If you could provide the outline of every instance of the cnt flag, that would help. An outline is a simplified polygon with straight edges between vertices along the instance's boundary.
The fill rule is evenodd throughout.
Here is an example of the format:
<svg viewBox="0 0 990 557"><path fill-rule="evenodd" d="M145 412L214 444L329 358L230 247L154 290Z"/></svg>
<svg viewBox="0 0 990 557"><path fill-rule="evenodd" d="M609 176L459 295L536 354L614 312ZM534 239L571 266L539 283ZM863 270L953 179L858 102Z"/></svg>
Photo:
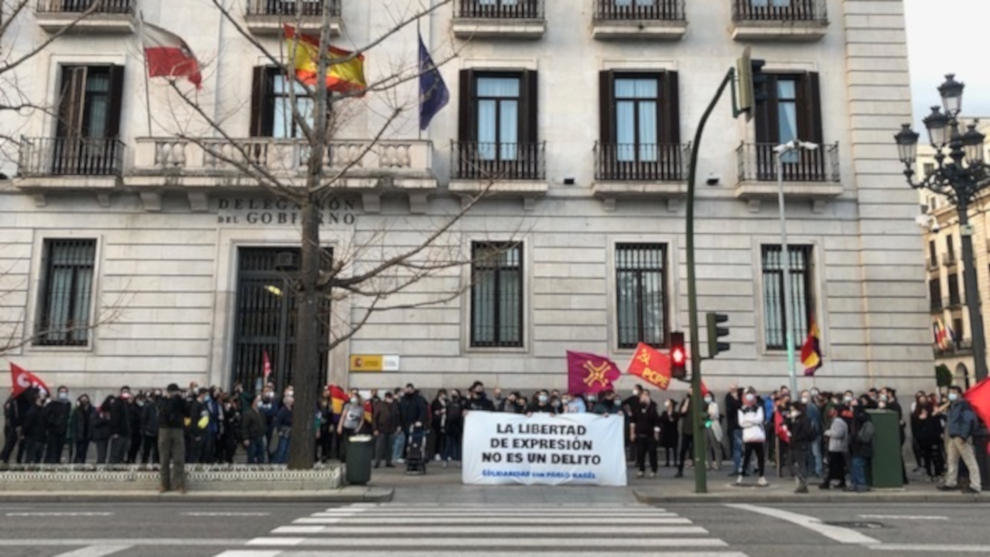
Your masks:
<svg viewBox="0 0 990 557"><path fill-rule="evenodd" d="M637 376L663 390L667 390L671 377L671 361L669 356L644 343L639 343L627 369L628 373Z"/></svg>
<svg viewBox="0 0 990 557"><path fill-rule="evenodd" d="M432 118L450 101L450 93L421 36L419 36L419 58L420 130L426 130Z"/></svg>
<svg viewBox="0 0 990 557"><path fill-rule="evenodd" d="M613 382L621 376L621 372L615 363L609 359L588 353L567 351L568 371L568 392L572 394L595 393L613 389Z"/></svg>
<svg viewBox="0 0 990 557"><path fill-rule="evenodd" d="M813 321L810 328L808 336L800 352L801 361L805 369L804 376L813 376L823 365L823 361L820 346L820 334L817 324Z"/></svg>
<svg viewBox="0 0 990 557"><path fill-rule="evenodd" d="M32 373L20 367L13 363L10 363L12 397L16 398L30 388L35 387L43 391L47 394L50 390L43 380Z"/></svg>
<svg viewBox="0 0 990 557"><path fill-rule="evenodd" d="M195 56L185 41L177 35L157 26L142 22L141 27L142 41L146 58L149 77L185 77L199 89L202 82L202 77L199 64Z"/></svg>
<svg viewBox="0 0 990 557"><path fill-rule="evenodd" d="M360 54L356 55L350 51L328 46L328 65L326 79L326 86L328 90L344 93L359 93L365 91L367 87L364 71L364 56ZM284 35L287 51L293 59L293 64L296 75L306 85L316 85L319 59L319 37L297 32L293 26L284 25Z"/></svg>
<svg viewBox="0 0 990 557"><path fill-rule="evenodd" d="M344 406L349 399L347 392L335 385L330 385L328 388L331 400L331 404L334 414L341 414Z"/></svg>
<svg viewBox="0 0 990 557"><path fill-rule="evenodd" d="M263 351L263 379L265 383L268 383L270 375L272 374L272 367L268 352L265 348Z"/></svg>

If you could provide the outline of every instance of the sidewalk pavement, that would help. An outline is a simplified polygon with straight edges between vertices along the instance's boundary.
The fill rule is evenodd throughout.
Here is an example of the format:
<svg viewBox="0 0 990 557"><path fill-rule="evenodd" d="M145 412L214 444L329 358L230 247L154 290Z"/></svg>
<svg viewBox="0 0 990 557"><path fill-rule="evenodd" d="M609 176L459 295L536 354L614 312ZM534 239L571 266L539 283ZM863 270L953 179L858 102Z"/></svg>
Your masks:
<svg viewBox="0 0 990 557"><path fill-rule="evenodd" d="M160 494L155 490L121 491L108 492L102 491L12 491L0 492L0 503L40 503L63 502L91 503L106 502L135 502L139 503L160 502L199 502L222 503L248 502L293 503L330 503L389 502L392 498L395 490L385 487L359 486L348 486L340 489L313 491L281 491L277 490L261 491L189 491L185 494L174 492Z"/></svg>

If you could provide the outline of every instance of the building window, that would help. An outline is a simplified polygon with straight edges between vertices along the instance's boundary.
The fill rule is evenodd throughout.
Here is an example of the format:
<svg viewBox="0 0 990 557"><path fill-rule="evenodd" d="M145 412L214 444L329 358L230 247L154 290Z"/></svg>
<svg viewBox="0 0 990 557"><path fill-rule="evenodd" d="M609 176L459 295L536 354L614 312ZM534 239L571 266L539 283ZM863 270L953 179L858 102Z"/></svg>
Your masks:
<svg viewBox="0 0 990 557"><path fill-rule="evenodd" d="M612 71L601 71L600 76L600 140L597 150L596 178L607 180L676 180L681 178L682 150L679 144L678 78L676 72L650 73L619 73Z"/></svg>
<svg viewBox="0 0 990 557"><path fill-rule="evenodd" d="M768 149L785 142L797 139L823 144L823 140L819 78L818 73L810 72L801 74L767 74L766 90L767 99L757 104L755 122L756 140L758 144L769 145ZM782 161L786 163L796 163L801 156L800 152L794 151L785 155ZM767 164L774 162L767 152Z"/></svg>
<svg viewBox="0 0 990 557"><path fill-rule="evenodd" d="M118 140L121 112L123 75L123 66L85 66L69 65L61 67L61 79L56 137L52 146L52 170L54 174L104 175L120 170L119 158L122 154L122 147Z"/></svg>
<svg viewBox="0 0 990 557"><path fill-rule="evenodd" d="M481 160L515 160L517 156L517 147L519 139L520 78L515 76L478 76L476 84L477 130L478 153Z"/></svg>
<svg viewBox="0 0 990 557"><path fill-rule="evenodd" d="M763 245L762 252L763 293L766 349L779 350L786 348L786 309L784 303L784 288L782 264L782 251L779 245ZM811 259L812 247L807 245L801 246L790 245L789 250L789 269L793 314L797 322L794 341L799 346L807 335L812 317L813 303L811 282L812 270Z"/></svg>
<svg viewBox="0 0 990 557"><path fill-rule="evenodd" d="M930 240L928 245L929 249L929 254L930 266L934 266L938 264L937 251L936 244L934 240Z"/></svg>
<svg viewBox="0 0 990 557"><path fill-rule="evenodd" d="M923 172L925 177L927 177L933 174L935 168L934 163L927 162L923 164Z"/></svg>
<svg viewBox="0 0 990 557"><path fill-rule="evenodd" d="M958 276L955 272L947 275L948 291L949 302L950 306L955 306L961 304L960 290L959 287Z"/></svg>
<svg viewBox="0 0 990 557"><path fill-rule="evenodd" d="M954 246L953 237L949 234L946 238L946 245L947 253L946 251L947 259L950 261L954 260Z"/></svg>
<svg viewBox="0 0 990 557"><path fill-rule="evenodd" d="M635 348L640 341L655 347L665 346L667 337L666 262L666 246L662 244L617 244L615 253L618 343L619 348Z"/></svg>
<svg viewBox="0 0 990 557"><path fill-rule="evenodd" d="M49 239L44 242L43 279L39 306L40 314L36 330L36 344L52 346L73 346L86 345L89 338L89 322L93 283L93 274L96 244L96 240Z"/></svg>
<svg viewBox="0 0 990 557"><path fill-rule="evenodd" d="M962 318L953 318L952 342L958 347L962 339L964 338L963 333L963 322Z"/></svg>
<svg viewBox="0 0 990 557"><path fill-rule="evenodd" d="M930 308L934 311L942 310L941 282L940 278L929 279Z"/></svg>
<svg viewBox="0 0 990 557"><path fill-rule="evenodd" d="M315 112L314 99L307 93L306 88L284 74L276 67L256 67L254 71L252 90L251 135L257 137L290 138L300 138L304 136L300 124L300 120L313 127ZM298 119L293 113L292 96L295 95L295 103ZM330 94L328 91L328 119L330 115Z"/></svg>
<svg viewBox="0 0 990 557"><path fill-rule="evenodd" d="M523 347L523 298L522 245L517 243L493 242L476 242L472 244L471 329L471 347Z"/></svg>

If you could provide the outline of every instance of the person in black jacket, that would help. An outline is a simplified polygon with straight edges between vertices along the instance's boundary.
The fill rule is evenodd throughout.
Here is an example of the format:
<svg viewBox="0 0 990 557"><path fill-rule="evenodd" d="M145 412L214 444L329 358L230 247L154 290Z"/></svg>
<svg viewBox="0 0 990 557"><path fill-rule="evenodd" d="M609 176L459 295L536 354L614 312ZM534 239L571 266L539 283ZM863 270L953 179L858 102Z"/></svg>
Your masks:
<svg viewBox="0 0 990 557"><path fill-rule="evenodd" d="M911 426L914 438L917 445L923 467L932 482L944 473L944 460L939 445L944 433L940 419L934 413L932 406L926 399L919 399L911 420Z"/></svg>
<svg viewBox="0 0 990 557"><path fill-rule="evenodd" d="M475 381L472 385L468 395L470 398L467 405L467 410L486 411L495 411L495 404L486 396L484 385L481 381Z"/></svg>
<svg viewBox="0 0 990 557"><path fill-rule="evenodd" d="M99 408L97 408L93 423L93 439L97 452L97 464L106 464L108 460L110 437L110 411L116 402L116 397L112 395L108 395Z"/></svg>
<svg viewBox="0 0 990 557"><path fill-rule="evenodd" d="M158 439L160 407L162 400L162 394L160 390L156 390L151 395L148 401L141 407L141 411L139 423L139 428L141 444L141 463L143 464L154 463L159 461Z"/></svg>
<svg viewBox="0 0 990 557"><path fill-rule="evenodd" d="M4 464L8 464L20 437L22 421L22 415L20 397L14 397L12 391L4 404L4 444L2 452L0 452L0 459Z"/></svg>
<svg viewBox="0 0 990 557"><path fill-rule="evenodd" d="M408 383L405 387L405 392L399 402L399 408L400 420L403 430L407 432L413 427L420 427L427 423L429 406L425 398L415 388L412 383Z"/></svg>
<svg viewBox="0 0 990 557"><path fill-rule="evenodd" d="M651 468L650 478L655 478L658 470L657 449L657 444L660 434L660 417L658 413L656 403L651 400L648 390L642 389L640 396L630 423L630 440L636 447L636 457L637 477L643 477L645 470L645 462L648 454Z"/></svg>
<svg viewBox="0 0 990 557"><path fill-rule="evenodd" d="M673 399L667 399L665 403L664 410L660 416L660 424L661 430L660 447L664 448L665 452L665 467L671 467L671 457L673 454L674 466L677 466L678 422L678 416Z"/></svg>
<svg viewBox="0 0 990 557"><path fill-rule="evenodd" d="M71 411L71 404L67 387L59 386L57 390L57 396L45 406L44 415L46 434L46 443L44 463L56 464L60 463L65 444L68 428L68 424Z"/></svg>
<svg viewBox="0 0 990 557"><path fill-rule="evenodd" d="M260 409L262 397L257 395L252 402L250 407L243 411L241 419L241 437L247 453L247 464L264 464L267 459L267 425L266 420Z"/></svg>
<svg viewBox="0 0 990 557"><path fill-rule="evenodd" d="M734 468L730 473L730 477L734 476L745 475L742 469L742 451L743 447L742 436L742 430L739 425L738 420L738 413L742 406L742 390L734 382L725 396L726 434L729 440Z"/></svg>
<svg viewBox="0 0 990 557"><path fill-rule="evenodd" d="M119 464L124 462L127 456L131 441L131 417L132 411L130 387L125 386L120 389L119 395L114 401L110 408L110 419L109 426L110 432L109 463L114 464Z"/></svg>
<svg viewBox="0 0 990 557"><path fill-rule="evenodd" d="M806 405L800 402L791 403L788 419L785 426L790 434L790 445L792 470L797 483L796 493L807 493L808 459L811 444L816 437L814 429L806 413Z"/></svg>
<svg viewBox="0 0 990 557"><path fill-rule="evenodd" d="M139 391L136 396L133 397L128 401L130 405L128 415L130 435L126 463L132 464L137 462L143 444L142 423L143 414L146 406L153 405L149 403L149 395L143 391Z"/></svg>
<svg viewBox="0 0 990 557"><path fill-rule="evenodd" d="M200 463L202 455L210 417L204 401L209 391L204 388L200 388L187 403L189 421L187 425L185 443L185 462L193 464Z"/></svg>
<svg viewBox="0 0 990 557"><path fill-rule="evenodd" d="M74 428L73 435L75 446L73 463L86 463L89 445L93 437L93 430L95 423L96 413L91 403L88 395L82 394L77 399L77 405L73 411L74 416L73 423Z"/></svg>
<svg viewBox="0 0 990 557"><path fill-rule="evenodd" d="M157 408L159 412L159 430L158 434L159 452L161 464L160 471L160 492L165 492L174 488L185 494L185 459L184 428L189 415L189 407L177 385L173 383L167 387L166 392L167 396L157 402Z"/></svg>
<svg viewBox="0 0 990 557"><path fill-rule="evenodd" d="M46 427L45 412L44 408L47 398L46 396L38 396L35 400L34 404L26 413L23 425L23 434L26 445L25 463L41 463L44 455L46 440Z"/></svg>

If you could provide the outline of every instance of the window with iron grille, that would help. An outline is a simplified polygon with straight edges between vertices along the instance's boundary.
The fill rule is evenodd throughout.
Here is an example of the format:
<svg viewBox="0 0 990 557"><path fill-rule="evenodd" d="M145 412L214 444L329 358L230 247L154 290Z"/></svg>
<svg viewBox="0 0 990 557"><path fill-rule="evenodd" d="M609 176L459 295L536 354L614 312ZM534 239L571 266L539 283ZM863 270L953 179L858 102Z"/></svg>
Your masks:
<svg viewBox="0 0 990 557"><path fill-rule="evenodd" d="M43 279L39 307L40 313L36 329L36 344L52 346L78 346L87 344L89 337L89 323L93 284L93 277L96 243L95 239L47 239L44 244Z"/></svg>
<svg viewBox="0 0 990 557"><path fill-rule="evenodd" d="M471 328L471 347L523 347L523 305L522 245L518 243L500 242L476 242L472 245Z"/></svg>
<svg viewBox="0 0 990 557"><path fill-rule="evenodd" d="M786 348L786 309L784 303L784 286L782 248L778 245L763 245L762 252L763 294L765 338L766 348L770 350L782 350ZM791 286L791 303L796 322L794 333L795 346L801 346L808 333L813 313L812 270L812 245L791 245L788 250L789 254L789 262L788 267Z"/></svg>
<svg viewBox="0 0 990 557"><path fill-rule="evenodd" d="M666 262L666 246L662 244L617 244L615 254L618 340L618 347L623 348L634 348L640 341L655 347L665 346L667 337Z"/></svg>

